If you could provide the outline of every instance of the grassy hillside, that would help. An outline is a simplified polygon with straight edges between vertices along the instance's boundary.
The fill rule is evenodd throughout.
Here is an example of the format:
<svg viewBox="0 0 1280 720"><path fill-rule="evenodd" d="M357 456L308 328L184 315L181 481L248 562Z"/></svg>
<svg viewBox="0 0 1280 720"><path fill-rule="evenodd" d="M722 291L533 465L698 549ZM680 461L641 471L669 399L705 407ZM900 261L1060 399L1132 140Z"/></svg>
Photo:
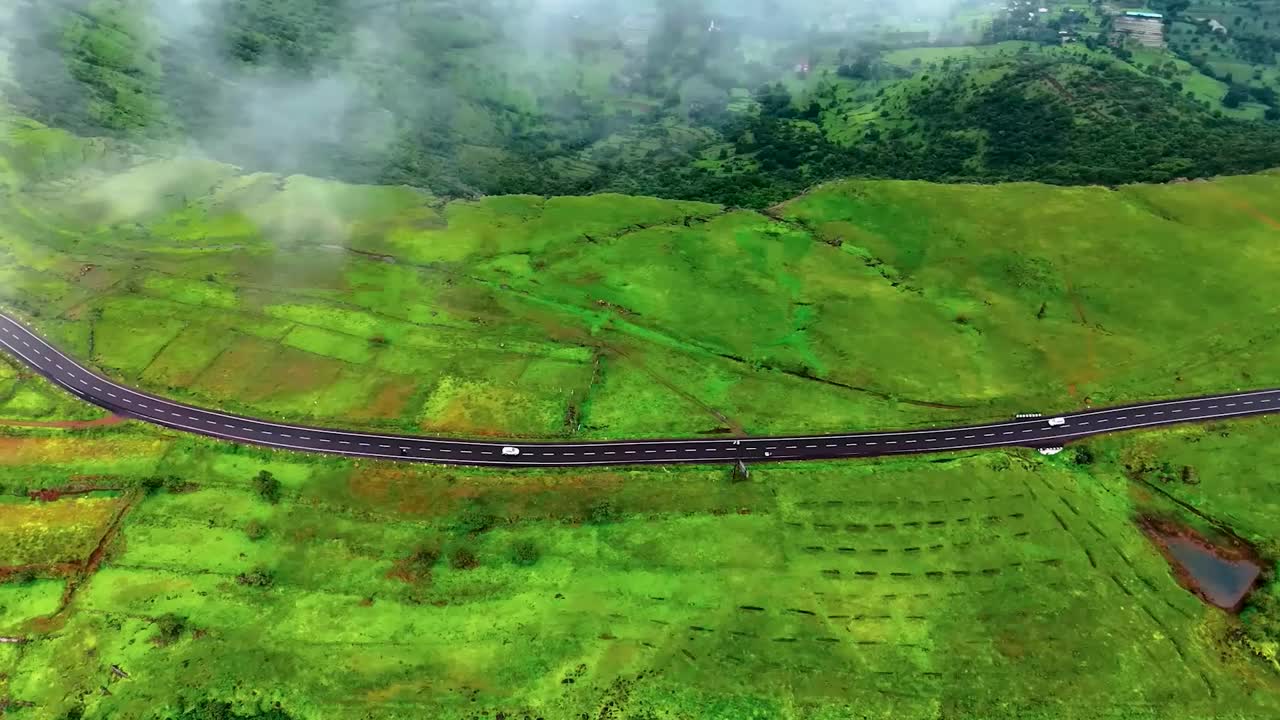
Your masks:
<svg viewBox="0 0 1280 720"><path fill-rule="evenodd" d="M149 160L13 118L0 136L0 157L11 192L0 203L0 297L71 351L118 379L203 404L300 421L459 435L587 438L844 430L986 419L1028 410L1065 410L1086 405L1278 384L1274 321L1278 309L1267 293L1280 261L1271 250L1277 223L1275 174L1162 186L1064 189L1032 184L991 187L868 182L835 183L762 214L709 205L607 195L579 198L500 197L449 203L405 187L348 186L310 178L247 174L207 160Z"/></svg>
<svg viewBox="0 0 1280 720"><path fill-rule="evenodd" d="M756 469L749 483L732 483L725 467L509 473L357 462L230 447L131 424L92 430L0 428L0 538L0 636L22 642L0 644L0 698L15 718L442 718L513 717L718 718L983 718L1258 718L1280 713L1280 676L1273 667L1279 617L1268 590L1240 620L1204 605L1179 586L1165 562L1132 522L1137 512L1179 517L1169 492L1277 554L1273 480L1256 469L1278 438L1274 418L1110 439L1050 460L1024 451ZM1191 465L1196 486L1142 477L1133 468ZM280 484L278 496L263 492L262 470Z"/></svg>

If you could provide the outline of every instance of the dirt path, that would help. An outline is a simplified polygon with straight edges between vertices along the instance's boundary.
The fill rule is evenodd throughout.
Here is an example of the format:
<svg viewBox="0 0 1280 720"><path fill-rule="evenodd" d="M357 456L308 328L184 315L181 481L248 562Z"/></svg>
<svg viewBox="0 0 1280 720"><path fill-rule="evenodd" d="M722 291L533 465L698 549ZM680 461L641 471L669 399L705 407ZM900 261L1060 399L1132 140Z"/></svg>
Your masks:
<svg viewBox="0 0 1280 720"><path fill-rule="evenodd" d="M1280 221L1270 216L1246 202L1232 196L1230 200L1231 205L1242 212L1251 216L1273 229L1280 230Z"/></svg>

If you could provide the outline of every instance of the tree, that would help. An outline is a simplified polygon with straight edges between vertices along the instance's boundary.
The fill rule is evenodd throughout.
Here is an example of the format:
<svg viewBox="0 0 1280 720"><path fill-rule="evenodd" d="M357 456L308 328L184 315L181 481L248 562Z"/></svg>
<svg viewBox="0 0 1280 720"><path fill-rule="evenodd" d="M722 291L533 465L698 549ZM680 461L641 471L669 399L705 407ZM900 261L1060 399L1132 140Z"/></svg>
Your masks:
<svg viewBox="0 0 1280 720"><path fill-rule="evenodd" d="M262 470L255 477L253 481L255 490L262 498L271 504L277 504L281 498L281 483L270 471Z"/></svg>
<svg viewBox="0 0 1280 720"><path fill-rule="evenodd" d="M1264 117L1267 121L1276 122L1280 122L1280 108L1272 107L1265 110Z"/></svg>
<svg viewBox="0 0 1280 720"><path fill-rule="evenodd" d="M1232 109L1239 108L1243 102L1247 101L1251 97L1247 89L1232 85L1221 101L1223 106Z"/></svg>

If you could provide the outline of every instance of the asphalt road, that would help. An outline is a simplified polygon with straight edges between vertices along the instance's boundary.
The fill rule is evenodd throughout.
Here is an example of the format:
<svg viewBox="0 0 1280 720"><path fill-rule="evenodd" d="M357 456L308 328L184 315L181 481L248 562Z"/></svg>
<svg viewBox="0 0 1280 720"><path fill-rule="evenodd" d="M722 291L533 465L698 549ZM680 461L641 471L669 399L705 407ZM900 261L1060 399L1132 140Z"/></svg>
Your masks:
<svg viewBox="0 0 1280 720"><path fill-rule="evenodd" d="M1072 440L1105 433L1280 412L1280 389L1159 402L1065 414L1065 425L1051 427L1047 417L951 428L829 435L775 437L734 440L661 440L576 443L483 442L341 431L283 424L197 408L124 387L86 369L14 319L0 313L0 346L29 367L86 401L122 415L170 428L235 442L289 450L443 464L518 467L556 467L604 465L792 461L940 452L1002 447L1056 447ZM503 455L504 446L519 448L518 456Z"/></svg>

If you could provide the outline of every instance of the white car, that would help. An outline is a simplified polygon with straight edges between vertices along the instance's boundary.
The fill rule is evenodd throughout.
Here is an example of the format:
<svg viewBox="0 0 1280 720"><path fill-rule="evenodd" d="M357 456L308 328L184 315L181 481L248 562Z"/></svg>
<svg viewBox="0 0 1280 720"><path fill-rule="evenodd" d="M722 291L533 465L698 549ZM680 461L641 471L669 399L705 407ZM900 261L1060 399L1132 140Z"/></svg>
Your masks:
<svg viewBox="0 0 1280 720"><path fill-rule="evenodd" d="M1059 418L1053 418L1048 421L1049 426L1054 427L1058 427L1062 426L1066 424L1066 418L1057 417Z"/></svg>
<svg viewBox="0 0 1280 720"><path fill-rule="evenodd" d="M502 454L505 456L516 456L520 455L520 450L515 447L506 446L502 448Z"/></svg>

